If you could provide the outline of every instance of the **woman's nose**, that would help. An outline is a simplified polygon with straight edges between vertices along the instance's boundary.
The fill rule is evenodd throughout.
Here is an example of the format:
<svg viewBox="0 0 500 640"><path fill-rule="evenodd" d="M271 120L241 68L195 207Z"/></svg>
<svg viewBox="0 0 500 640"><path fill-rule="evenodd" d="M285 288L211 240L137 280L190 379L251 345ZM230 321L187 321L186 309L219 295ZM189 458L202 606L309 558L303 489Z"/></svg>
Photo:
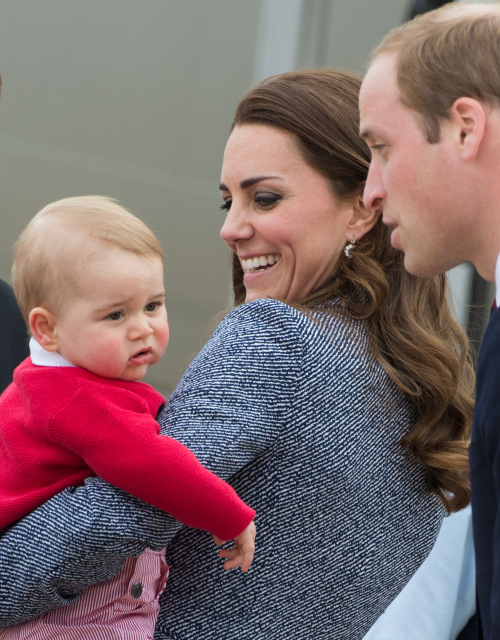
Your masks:
<svg viewBox="0 0 500 640"><path fill-rule="evenodd" d="M379 172L372 162L369 169L363 195L363 199L364 205L367 210L378 210L383 208L383 205L387 195Z"/></svg>
<svg viewBox="0 0 500 640"><path fill-rule="evenodd" d="M227 244L232 245L237 244L242 241L250 238L254 235L254 230L250 222L245 214L242 210L237 210L233 202L233 204L228 212L224 223L220 232L221 237Z"/></svg>

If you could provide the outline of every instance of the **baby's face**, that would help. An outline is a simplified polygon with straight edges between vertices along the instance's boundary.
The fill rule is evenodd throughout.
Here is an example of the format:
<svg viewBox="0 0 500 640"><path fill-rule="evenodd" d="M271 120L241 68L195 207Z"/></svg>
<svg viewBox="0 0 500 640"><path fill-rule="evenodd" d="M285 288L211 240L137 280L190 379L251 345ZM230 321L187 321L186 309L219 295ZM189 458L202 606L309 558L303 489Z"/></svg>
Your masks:
<svg viewBox="0 0 500 640"><path fill-rule="evenodd" d="M56 331L59 342L58 351L74 365L83 367L101 376L129 381L138 380L145 375L149 366L156 363L162 356L168 344L169 331L165 301L162 262L158 259L142 257L130 252L111 247L99 252L84 270L79 278L79 295L69 301L56 318Z"/></svg>

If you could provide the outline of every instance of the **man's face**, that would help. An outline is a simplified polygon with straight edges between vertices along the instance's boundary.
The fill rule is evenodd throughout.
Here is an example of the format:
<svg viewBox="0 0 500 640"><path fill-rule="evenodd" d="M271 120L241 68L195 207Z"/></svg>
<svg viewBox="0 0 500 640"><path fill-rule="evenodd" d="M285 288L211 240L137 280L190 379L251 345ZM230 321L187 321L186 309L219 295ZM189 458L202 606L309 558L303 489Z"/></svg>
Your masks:
<svg viewBox="0 0 500 640"><path fill-rule="evenodd" d="M463 212L464 202L460 202L464 189L460 182L453 135L446 122L441 126L441 140L435 144L427 143L418 114L401 103L397 86L394 56L384 55L377 59L368 71L361 88L360 97L361 134L371 148L372 158L364 194L364 203L367 208L383 210L383 222L393 228L391 238L392 245L405 253L405 266L410 273L420 276L432 276L443 272L467 259Z"/></svg>

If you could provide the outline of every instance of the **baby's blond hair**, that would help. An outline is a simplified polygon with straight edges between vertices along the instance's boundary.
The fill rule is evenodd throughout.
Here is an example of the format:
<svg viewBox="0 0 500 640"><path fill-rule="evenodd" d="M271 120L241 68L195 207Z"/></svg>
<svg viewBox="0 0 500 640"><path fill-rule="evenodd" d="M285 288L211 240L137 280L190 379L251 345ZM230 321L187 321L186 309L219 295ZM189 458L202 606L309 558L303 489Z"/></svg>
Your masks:
<svg viewBox="0 0 500 640"><path fill-rule="evenodd" d="M96 253L110 245L141 256L162 260L163 256L159 241L145 224L110 198L99 196L87 196L62 199L46 206L34 217L21 234L15 246L12 279L14 291L25 320L29 324L29 312L36 307L44 307L56 314L64 302L79 294L79 276Z"/></svg>

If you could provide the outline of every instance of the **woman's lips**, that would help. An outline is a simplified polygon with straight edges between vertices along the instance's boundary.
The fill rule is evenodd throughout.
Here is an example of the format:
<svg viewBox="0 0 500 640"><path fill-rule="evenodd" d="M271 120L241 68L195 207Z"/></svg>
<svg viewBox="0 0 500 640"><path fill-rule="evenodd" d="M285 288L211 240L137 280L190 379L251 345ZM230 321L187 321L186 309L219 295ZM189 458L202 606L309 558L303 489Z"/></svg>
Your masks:
<svg viewBox="0 0 500 640"><path fill-rule="evenodd" d="M245 274L259 272L264 271L273 266L280 260L281 256L280 254L263 254L244 259L246 258L240 258L240 262Z"/></svg>

